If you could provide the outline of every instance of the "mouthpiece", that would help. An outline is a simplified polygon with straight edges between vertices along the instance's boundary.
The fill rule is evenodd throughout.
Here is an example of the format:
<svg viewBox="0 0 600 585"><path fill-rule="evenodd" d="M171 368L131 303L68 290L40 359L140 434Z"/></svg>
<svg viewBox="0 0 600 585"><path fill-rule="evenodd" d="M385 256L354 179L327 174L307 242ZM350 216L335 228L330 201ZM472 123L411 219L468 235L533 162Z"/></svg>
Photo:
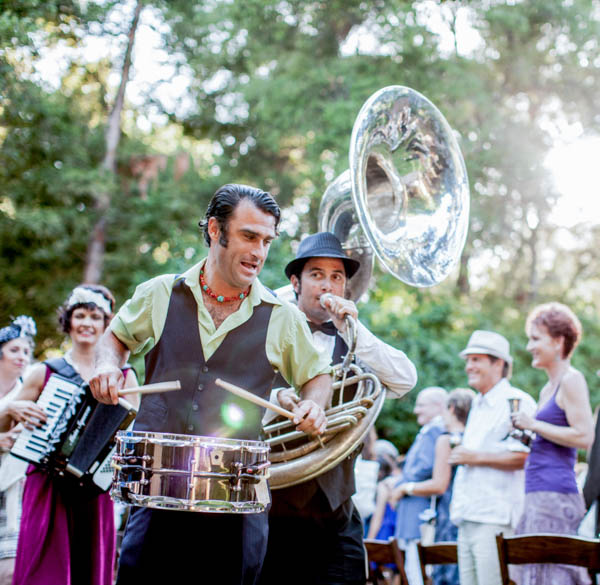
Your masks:
<svg viewBox="0 0 600 585"><path fill-rule="evenodd" d="M328 309L327 303L332 300L333 300L333 295L330 293L323 293L325 294L321 295L319 300L320 304L324 309Z"/></svg>

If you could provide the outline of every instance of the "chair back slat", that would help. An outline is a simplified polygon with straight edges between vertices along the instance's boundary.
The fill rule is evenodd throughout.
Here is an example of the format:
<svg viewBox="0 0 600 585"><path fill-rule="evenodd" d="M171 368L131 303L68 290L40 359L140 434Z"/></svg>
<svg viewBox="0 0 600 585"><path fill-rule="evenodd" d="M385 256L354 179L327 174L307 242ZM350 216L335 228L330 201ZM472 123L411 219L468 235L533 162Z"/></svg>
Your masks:
<svg viewBox="0 0 600 585"><path fill-rule="evenodd" d="M388 565L394 565L398 572L400 577L400 585L408 585L408 581L404 567L404 552L399 547L396 539L392 537L387 541L372 539L364 539L364 545L366 550L369 563L374 563L378 570L374 571L370 568L369 572L370 576L369 580L375 585L377 585L378 580L376 575L382 575L381 567Z"/></svg>
<svg viewBox="0 0 600 585"><path fill-rule="evenodd" d="M420 543L417 544L423 582L427 585L431 580L428 576L426 570L426 565L453 564L457 564L457 546L456 542L438 542L431 545L423 545Z"/></svg>
<svg viewBox="0 0 600 585"><path fill-rule="evenodd" d="M572 565L586 568L592 573L600 573L600 540L571 536L548 534L521 535L508 537L498 534L496 538L498 554L500 563L503 585L509 585L508 564L561 564Z"/></svg>
<svg viewBox="0 0 600 585"><path fill-rule="evenodd" d="M457 564L457 547L456 542L439 542L431 545L426 545L418 544L419 556L425 563L430 565L435 564Z"/></svg>

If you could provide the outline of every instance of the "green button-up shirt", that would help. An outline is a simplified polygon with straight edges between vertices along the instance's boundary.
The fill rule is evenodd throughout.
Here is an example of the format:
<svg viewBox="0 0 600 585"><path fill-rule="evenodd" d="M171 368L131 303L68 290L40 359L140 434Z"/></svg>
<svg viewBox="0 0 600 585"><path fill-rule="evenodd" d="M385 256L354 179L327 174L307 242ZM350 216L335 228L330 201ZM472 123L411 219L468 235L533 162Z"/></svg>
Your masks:
<svg viewBox="0 0 600 585"><path fill-rule="evenodd" d="M204 303L199 281L199 275L204 259L179 276L191 290L198 307L198 327L205 360L209 359L220 345L228 333L245 322L251 317L255 307L265 300L274 305L269 322L266 339L266 356L273 367L280 372L286 380L298 390L309 380L318 375L331 373L330 357L318 352L313 345L311 334L304 315L294 306L277 298L256 279L251 288L249 296L243 300L238 310L227 317L217 329ZM165 323L175 275L169 274L156 277L139 285L132 298L125 303L111 322L110 328L117 338L125 344L132 353L145 353L155 346L161 336Z"/></svg>

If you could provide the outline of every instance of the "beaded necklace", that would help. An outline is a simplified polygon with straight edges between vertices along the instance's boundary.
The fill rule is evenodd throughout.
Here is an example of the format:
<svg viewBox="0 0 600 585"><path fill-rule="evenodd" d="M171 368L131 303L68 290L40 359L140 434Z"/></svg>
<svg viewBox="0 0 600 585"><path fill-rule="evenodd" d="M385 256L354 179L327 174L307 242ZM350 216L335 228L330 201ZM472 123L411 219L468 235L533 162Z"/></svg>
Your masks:
<svg viewBox="0 0 600 585"><path fill-rule="evenodd" d="M233 302L231 301L242 300L247 297L250 291L250 287L245 291L237 295L228 297L214 293L207 284L204 277L204 271L205 270L201 269L200 274L200 282L201 288L206 294L220 303Z"/></svg>

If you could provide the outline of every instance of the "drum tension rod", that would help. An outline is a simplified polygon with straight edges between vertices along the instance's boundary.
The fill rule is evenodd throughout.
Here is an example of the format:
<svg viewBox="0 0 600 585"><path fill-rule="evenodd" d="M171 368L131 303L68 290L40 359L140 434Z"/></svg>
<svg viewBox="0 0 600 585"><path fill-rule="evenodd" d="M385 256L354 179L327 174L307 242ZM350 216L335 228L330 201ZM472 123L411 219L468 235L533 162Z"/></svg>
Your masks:
<svg viewBox="0 0 600 585"><path fill-rule="evenodd" d="M261 471L267 468L271 465L270 461L264 461L264 462L244 467L243 463L239 462L234 462L231 464L232 478L231 476L232 490L235 491L240 491L242 479L246 479L254 483L259 482L262 478L258 475Z"/></svg>

